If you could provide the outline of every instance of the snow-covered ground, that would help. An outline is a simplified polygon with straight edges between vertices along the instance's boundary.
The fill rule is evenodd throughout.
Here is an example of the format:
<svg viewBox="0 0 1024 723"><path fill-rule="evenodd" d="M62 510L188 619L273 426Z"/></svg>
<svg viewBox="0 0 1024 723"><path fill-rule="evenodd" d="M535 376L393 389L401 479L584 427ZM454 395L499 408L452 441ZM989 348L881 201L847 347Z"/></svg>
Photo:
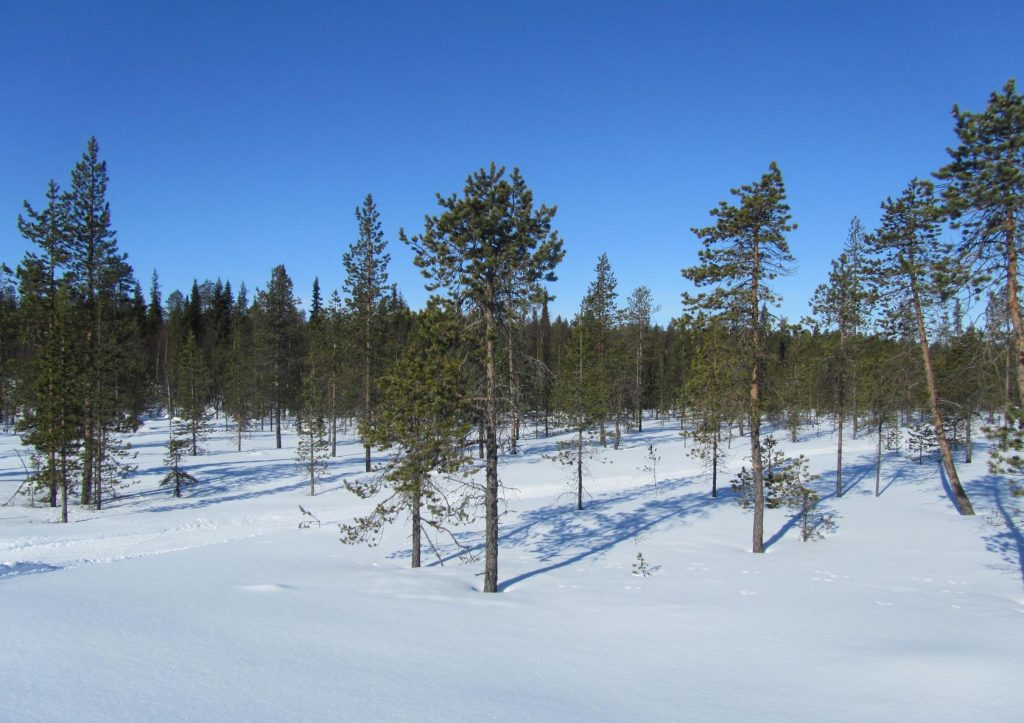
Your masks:
<svg viewBox="0 0 1024 723"><path fill-rule="evenodd" d="M766 517L767 554L750 553L751 513L738 507L727 486L716 500L672 423L651 422L594 466L586 511L575 511L565 471L548 459L555 440L526 438L521 454L501 459L509 511L502 521L499 595L479 593L481 562L441 564L425 546L423 569L410 570L407 525L389 527L379 548L343 546L336 525L371 507L342 488L342 478L361 476L362 448L348 440L315 498L292 461L294 438L276 451L271 433L253 435L236 454L231 433L221 429L188 468L203 482L179 500L159 486L167 421L154 419L135 438L139 481L101 513L73 507L69 525L56 524L56 511L19 500L0 509L0 720L33 720L610 720L1019 721L1024 700L1024 527L1020 503L986 468L987 455L980 446L972 465L958 465L979 514L960 518L945 493L936 463L887 454L880 498L874 498L873 439L847 440L846 496L834 499L834 441L830 428L807 429L798 445L779 434L782 449L807 455L839 529L820 542L802 543L791 511L769 510ZM16 436L0 436L0 502L22 482ZM642 469L649 443L660 453L657 487ZM747 439L735 439L728 469L746 464ZM301 504L324 522L320 529L299 529ZM649 578L632 574L638 552L655 571ZM479 545L482 521L466 528L465 541Z"/></svg>

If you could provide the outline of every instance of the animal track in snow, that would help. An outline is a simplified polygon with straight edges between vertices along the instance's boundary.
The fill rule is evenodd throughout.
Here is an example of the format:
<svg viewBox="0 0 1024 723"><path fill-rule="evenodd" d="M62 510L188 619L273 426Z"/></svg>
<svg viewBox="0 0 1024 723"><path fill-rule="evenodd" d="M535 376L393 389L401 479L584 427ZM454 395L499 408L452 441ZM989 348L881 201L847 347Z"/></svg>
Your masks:
<svg viewBox="0 0 1024 723"><path fill-rule="evenodd" d="M849 575L839 575L826 570L814 570L813 573L817 576L812 577L812 581L817 581L829 583L839 580L849 579Z"/></svg>

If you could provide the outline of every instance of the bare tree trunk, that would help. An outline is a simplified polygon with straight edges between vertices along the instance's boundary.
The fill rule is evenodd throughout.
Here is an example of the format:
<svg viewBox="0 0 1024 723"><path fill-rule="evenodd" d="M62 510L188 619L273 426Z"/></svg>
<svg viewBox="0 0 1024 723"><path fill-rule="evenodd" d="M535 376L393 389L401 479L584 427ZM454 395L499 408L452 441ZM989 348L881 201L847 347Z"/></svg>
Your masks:
<svg viewBox="0 0 1024 723"><path fill-rule="evenodd" d="M577 442L577 509L584 510L583 497L583 429L578 427Z"/></svg>
<svg viewBox="0 0 1024 723"><path fill-rule="evenodd" d="M922 357L934 427L943 465L949 485L953 493L958 511L962 515L973 515L974 511L970 501L959 480L945 433L939 402L922 310L916 282L911 278L911 289Z"/></svg>
<svg viewBox="0 0 1024 723"><path fill-rule="evenodd" d="M421 508L421 494L418 490L413 494L412 505L412 553L411 568L421 568L421 543L422 531Z"/></svg>
<svg viewBox="0 0 1024 723"><path fill-rule="evenodd" d="M973 410L969 409L966 417L965 424L965 463L969 465L972 461L972 453L973 439L972 435L973 419Z"/></svg>
<svg viewBox="0 0 1024 723"><path fill-rule="evenodd" d="M484 420L485 430L485 481L484 500L485 522L485 551L484 592L498 592L498 495L499 491L498 468L497 419L497 399L498 395L495 344L496 340L496 326L493 309L487 306L484 310L486 339L485 346L486 391Z"/></svg>
<svg viewBox="0 0 1024 723"><path fill-rule="evenodd" d="M843 493L842 471L843 453L843 439L845 420L845 416L842 402L840 402L837 448L836 490L836 496L841 497Z"/></svg>
<svg viewBox="0 0 1024 723"><path fill-rule="evenodd" d="M363 416L366 423L370 423L371 408L372 378L372 306L368 302L364 312L365 321L364 336L363 405ZM364 444L365 458L365 469L367 473L371 472L371 448L370 444Z"/></svg>
<svg viewBox="0 0 1024 723"><path fill-rule="evenodd" d="M718 462L718 431L716 430L712 435L712 497L717 497L717 484Z"/></svg>
<svg viewBox="0 0 1024 723"><path fill-rule="evenodd" d="M877 424L877 437L876 460L875 491L875 497L880 496L880 475L882 459L883 429L883 417L879 412Z"/></svg>
<svg viewBox="0 0 1024 723"><path fill-rule="evenodd" d="M276 448L281 450L282 446L281 417L281 405L279 400L275 401L274 417L271 423L275 425L276 433Z"/></svg>
<svg viewBox="0 0 1024 723"><path fill-rule="evenodd" d="M752 551L756 553L764 553L763 531L764 517L764 491L760 436L760 384L761 358L763 351L763 343L761 326L759 285L760 273L760 249L756 238L753 249L753 265L751 291L751 312L753 344L753 359L749 400L749 424L753 486L754 509L752 537Z"/></svg>
<svg viewBox="0 0 1024 723"><path fill-rule="evenodd" d="M1004 225L1004 232L1006 236L1006 250L1007 294L1009 315L1013 329L1016 346L1016 378L1019 403L1024 403L1024 321L1022 317L1019 303L1018 254L1015 240L1016 220L1012 211L1008 211Z"/></svg>
<svg viewBox="0 0 1024 723"><path fill-rule="evenodd" d="M332 378L331 385L331 457L334 458L337 456L337 380Z"/></svg>

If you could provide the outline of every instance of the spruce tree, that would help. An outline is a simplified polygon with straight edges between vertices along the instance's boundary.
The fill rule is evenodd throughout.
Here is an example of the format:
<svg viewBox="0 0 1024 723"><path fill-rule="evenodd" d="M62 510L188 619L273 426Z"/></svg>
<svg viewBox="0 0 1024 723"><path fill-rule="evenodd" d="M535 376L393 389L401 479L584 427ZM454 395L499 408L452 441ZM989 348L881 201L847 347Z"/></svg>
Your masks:
<svg viewBox="0 0 1024 723"><path fill-rule="evenodd" d="M789 207L785 203L785 190L780 169L772 162L767 173L757 182L731 190L738 202L735 206L722 201L710 214L717 219L713 226L692 229L702 245L698 265L683 269L683 276L699 287L715 285L713 291L683 295L683 304L693 313L720 319L735 326L744 336L738 361L749 376L748 420L750 435L754 516L753 527L753 553L764 552L763 529L764 489L761 462L760 428L762 411L762 371L765 361L766 305L779 299L767 283L780 274L789 272L794 261L784 235L796 227L790 221Z"/></svg>
<svg viewBox="0 0 1024 723"><path fill-rule="evenodd" d="M468 176L462 196L437 196L442 212L437 216L426 216L424 234L403 240L412 247L417 265L428 280L428 290L444 289L459 309L478 319L484 375L480 413L482 419L486 474L484 496L485 524L485 551L484 592L498 592L498 449L499 405L498 346L503 326L509 322L522 299L539 297L539 282L555 280L554 269L563 257L562 243L550 226L556 209L543 206L534 210L533 195L516 168L506 180L505 169L492 165Z"/></svg>
<svg viewBox="0 0 1024 723"><path fill-rule="evenodd" d="M255 335L267 404L275 426L277 449L282 447L282 418L286 410L295 408L300 392L301 361L304 355L302 334L303 320L293 293L293 284L283 265L278 265L273 270L266 290L257 292L254 317Z"/></svg>
<svg viewBox="0 0 1024 723"><path fill-rule="evenodd" d="M26 200L24 205L27 218L19 217L18 226L22 236L36 245L39 252L29 251L18 269L23 339L30 355L23 367L23 414L18 425L23 441L33 447L37 456L38 483L47 490L51 507L56 507L61 497L62 521L67 522L67 506L69 458L74 456L80 434L79 402L83 389L76 340L74 310L66 270L69 254L66 199L55 182L50 180L47 193L47 207L37 213Z"/></svg>

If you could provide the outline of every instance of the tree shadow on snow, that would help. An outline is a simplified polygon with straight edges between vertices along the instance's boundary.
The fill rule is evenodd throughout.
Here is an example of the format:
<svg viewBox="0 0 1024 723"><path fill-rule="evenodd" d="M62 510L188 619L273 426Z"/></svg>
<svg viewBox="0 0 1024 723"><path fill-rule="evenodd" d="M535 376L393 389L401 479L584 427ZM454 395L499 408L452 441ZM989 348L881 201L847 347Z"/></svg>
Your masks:
<svg viewBox="0 0 1024 723"><path fill-rule="evenodd" d="M524 513L520 517L518 524L501 531L501 548L506 551L517 548L531 552L539 561L549 563L501 582L498 589L502 591L527 579L601 555L618 544L635 538L657 526L674 524L694 515L706 516L710 507L733 502L733 497L727 493L712 499L704 486L683 491L690 479L679 479L659 482L657 489L646 485L629 491L597 496L581 511L565 504L551 505ZM459 535L467 543L467 549L455 552L429 566L436 566L468 552L483 550L482 533L472 532ZM625 510L619 507L632 504L637 506Z"/></svg>
<svg viewBox="0 0 1024 723"><path fill-rule="evenodd" d="M1024 582L1024 517L1019 500L1012 495L1007 478L989 474L971 481L969 493L979 501L984 499L991 503L992 512L986 519L994 531L984 536L987 549L1000 555L1004 561L1018 573Z"/></svg>

